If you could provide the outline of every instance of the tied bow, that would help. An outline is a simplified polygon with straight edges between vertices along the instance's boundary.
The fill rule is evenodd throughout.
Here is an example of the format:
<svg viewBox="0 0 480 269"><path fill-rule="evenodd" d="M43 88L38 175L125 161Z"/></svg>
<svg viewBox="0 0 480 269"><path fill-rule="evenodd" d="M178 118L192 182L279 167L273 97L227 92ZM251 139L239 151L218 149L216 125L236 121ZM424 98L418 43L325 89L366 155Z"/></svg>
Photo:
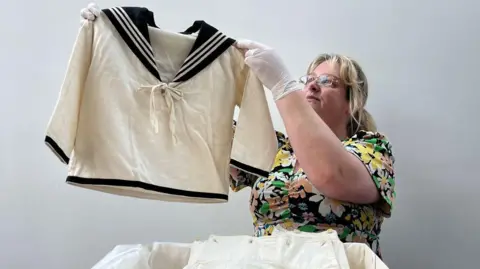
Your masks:
<svg viewBox="0 0 480 269"><path fill-rule="evenodd" d="M168 85L167 83L162 82L156 85L148 86L142 86L137 90L142 91L150 91L150 120L151 124L154 129L155 133L158 133L158 119L156 113L157 113L155 96L157 92L160 92L164 98L169 112L169 128L171 132L174 139L175 144L177 140L175 129L176 120L174 102L179 100L183 98L183 93L177 89L173 87Z"/></svg>

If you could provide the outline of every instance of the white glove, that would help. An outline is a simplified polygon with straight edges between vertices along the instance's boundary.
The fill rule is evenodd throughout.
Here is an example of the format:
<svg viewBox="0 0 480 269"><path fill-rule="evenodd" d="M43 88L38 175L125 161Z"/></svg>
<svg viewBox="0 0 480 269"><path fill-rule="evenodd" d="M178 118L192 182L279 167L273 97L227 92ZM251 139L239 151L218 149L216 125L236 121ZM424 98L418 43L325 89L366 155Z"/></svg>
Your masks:
<svg viewBox="0 0 480 269"><path fill-rule="evenodd" d="M80 13L82 18L86 20L93 21L95 20L97 16L99 16L101 11L99 7L99 6L94 3L89 3L86 8L81 9Z"/></svg>
<svg viewBox="0 0 480 269"><path fill-rule="evenodd" d="M303 85L296 80L289 72L283 61L274 49L262 44L248 40L240 40L242 41L237 41L235 46L239 49L246 50L245 55L245 63L249 66L259 79L267 88L271 90L274 100L276 101L294 91L303 89Z"/></svg>

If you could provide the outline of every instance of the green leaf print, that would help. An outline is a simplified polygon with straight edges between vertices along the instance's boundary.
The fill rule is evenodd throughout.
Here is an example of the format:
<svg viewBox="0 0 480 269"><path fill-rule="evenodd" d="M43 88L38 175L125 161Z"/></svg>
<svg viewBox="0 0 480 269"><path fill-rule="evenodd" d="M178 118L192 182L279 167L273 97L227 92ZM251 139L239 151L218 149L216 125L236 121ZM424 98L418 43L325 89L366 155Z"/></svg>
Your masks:
<svg viewBox="0 0 480 269"><path fill-rule="evenodd" d="M281 218L283 219L287 219L291 217L291 213L289 209L281 213Z"/></svg>
<svg viewBox="0 0 480 269"><path fill-rule="evenodd" d="M288 172L292 169L290 168L286 167L288 168L284 168L277 170L280 172Z"/></svg>
<svg viewBox="0 0 480 269"><path fill-rule="evenodd" d="M269 209L269 204L267 203L263 203L260 208L259 211L262 214L264 214L268 212L270 208Z"/></svg>
<svg viewBox="0 0 480 269"><path fill-rule="evenodd" d="M346 238L351 232L351 230L349 228L345 227L344 228L341 233L338 233L338 230L337 232L340 239L341 238Z"/></svg>
<svg viewBox="0 0 480 269"><path fill-rule="evenodd" d="M316 232L317 230L316 226L312 225L303 225L305 226L301 226L297 229L300 231L305 232Z"/></svg>
<svg viewBox="0 0 480 269"><path fill-rule="evenodd" d="M284 182L275 180L275 181L272 182L272 185L275 187L280 187L278 188L285 187L285 183Z"/></svg>

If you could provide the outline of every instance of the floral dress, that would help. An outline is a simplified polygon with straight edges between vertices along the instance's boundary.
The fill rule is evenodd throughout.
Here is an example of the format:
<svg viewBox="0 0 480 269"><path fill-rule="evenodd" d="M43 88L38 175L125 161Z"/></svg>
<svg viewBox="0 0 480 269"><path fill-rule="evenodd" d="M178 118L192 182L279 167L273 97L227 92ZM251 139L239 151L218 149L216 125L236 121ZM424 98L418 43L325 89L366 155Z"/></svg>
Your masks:
<svg viewBox="0 0 480 269"><path fill-rule="evenodd" d="M250 208L253 219L255 237L271 235L273 228L277 225L290 230L294 229L306 232L319 232L330 228L335 229L343 242L358 242L367 243L376 254L381 257L379 242L379 236L384 218L390 217L395 200L395 182L393 165L394 161L390 144L386 137L379 133L361 131L349 139L342 141L345 149L356 156L363 162L370 173L381 196L380 200L374 204L356 204L332 199L325 196L311 184L301 168L295 172L295 161L294 153L288 139L281 133L277 132L279 148L273 167L268 178L260 178L239 170L236 179L231 178L231 187L233 191L238 191L246 187L251 187Z"/></svg>

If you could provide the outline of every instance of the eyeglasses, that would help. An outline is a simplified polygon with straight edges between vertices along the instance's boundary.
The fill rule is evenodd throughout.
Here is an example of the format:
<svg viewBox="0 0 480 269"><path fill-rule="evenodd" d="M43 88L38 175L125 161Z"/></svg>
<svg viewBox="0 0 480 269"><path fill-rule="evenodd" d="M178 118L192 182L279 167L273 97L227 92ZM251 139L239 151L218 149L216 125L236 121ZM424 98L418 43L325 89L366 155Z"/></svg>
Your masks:
<svg viewBox="0 0 480 269"><path fill-rule="evenodd" d="M339 78L336 77L332 75L322 75L318 76L310 75L306 75L301 77L300 76L299 80L301 83L305 85L315 81L318 86L321 87L326 87L335 88L340 82Z"/></svg>

